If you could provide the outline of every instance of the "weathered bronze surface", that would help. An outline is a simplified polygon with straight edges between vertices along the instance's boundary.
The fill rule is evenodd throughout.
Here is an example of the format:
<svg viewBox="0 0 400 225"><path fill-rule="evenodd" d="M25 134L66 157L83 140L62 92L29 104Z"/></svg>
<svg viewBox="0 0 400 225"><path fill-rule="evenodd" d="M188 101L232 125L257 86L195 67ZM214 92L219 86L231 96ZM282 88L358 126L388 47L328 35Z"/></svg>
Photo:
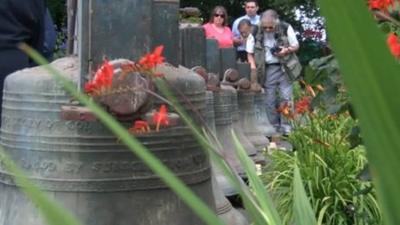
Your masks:
<svg viewBox="0 0 400 225"><path fill-rule="evenodd" d="M252 157L252 158L256 156L257 152L257 150L255 147L245 135L242 128L240 123L239 112L238 99L237 95L238 93L234 88L230 87L225 87L226 89L230 91L231 98L232 102L231 107L232 115L233 129L243 147L246 151L248 155L248 156Z"/></svg>
<svg viewBox="0 0 400 225"><path fill-rule="evenodd" d="M170 63L176 65L177 63L179 48L177 47L179 42L178 17L179 1L139 0L120 0L118 4L114 4L110 1L78 1L79 24L78 29L79 54L81 69L81 75L86 77L93 70L97 69L105 57L112 59L120 57L130 59L139 59L141 56L150 51L156 46L162 44L165 48L164 55Z"/></svg>
<svg viewBox="0 0 400 225"><path fill-rule="evenodd" d="M213 173L212 172L213 178L213 184L214 194L216 201L217 208L223 208L227 207L227 204L222 196L230 196L237 195L237 192L220 169L213 163L211 162ZM205 116L206 125L207 125L211 141L214 145L218 151L218 153L223 154L217 147L217 143L211 138L216 137L215 115L214 108L214 96L213 98L214 93L211 91L207 91L206 95L207 103L207 108ZM219 210L217 209L217 211L221 211ZM231 213L228 214L231 215ZM230 217L232 216L227 216Z"/></svg>
<svg viewBox="0 0 400 225"><path fill-rule="evenodd" d="M221 69L220 70L221 64L220 50L219 49L217 40L213 39L206 39L206 68L208 71L209 72L222 76L220 73ZM222 77L219 77L220 80L222 80Z"/></svg>
<svg viewBox="0 0 400 225"><path fill-rule="evenodd" d="M164 45L164 56L168 62L176 66L179 64L178 60L179 48L176 47L179 45L179 30L178 26L179 20L179 0L167 1L157 0L153 0L152 9L151 25L152 33L152 38L151 40L153 48L159 45ZM139 4L145 4L146 1L141 0Z"/></svg>
<svg viewBox="0 0 400 225"><path fill-rule="evenodd" d="M245 134L253 144L260 153L264 148L266 148L269 143L268 139L263 135L256 125L255 117L254 104L254 93L246 91L238 91L238 102L240 114L241 126Z"/></svg>
<svg viewBox="0 0 400 225"><path fill-rule="evenodd" d="M226 225L248 225L249 223L243 215L235 209L224 195L224 194L218 184L215 173L213 173L212 178L212 180L213 192L216 203L216 208L218 216L224 221Z"/></svg>
<svg viewBox="0 0 400 225"><path fill-rule="evenodd" d="M238 81L240 77L239 73L236 69L232 68L228 68L228 69L224 71L223 80L224 81L234 83L232 82L236 82Z"/></svg>
<svg viewBox="0 0 400 225"><path fill-rule="evenodd" d="M251 87L251 82L246 78L241 78L238 82L238 89L245 90L249 90Z"/></svg>
<svg viewBox="0 0 400 225"><path fill-rule="evenodd" d="M67 121L60 118L61 106L68 104L71 98L63 89L41 66L16 72L6 78L5 84L0 142L2 146L18 166L25 170L27 176L52 198L72 212L85 225L133 225L138 224L155 225L166 224L175 225L204 224L146 165L123 145L107 128L97 121ZM209 160L187 127L178 126L163 129L158 132L138 135L137 138L211 207L214 208L214 199L212 195ZM0 162L0 225L45 225L35 206L19 191L10 174ZM62 58L51 64L63 72L76 83L78 79L78 63L76 58ZM186 89L192 91L194 83L184 81L186 76L181 76L182 82L187 84ZM201 104L205 105L204 95ZM132 123L122 124L127 127ZM187 90L182 86L181 91Z"/></svg>
<svg viewBox="0 0 400 225"><path fill-rule="evenodd" d="M206 94L206 109L205 118L206 126L208 127L209 131L213 133L214 135L216 132L215 120L214 101L213 92L211 91L207 91Z"/></svg>
<svg viewBox="0 0 400 225"><path fill-rule="evenodd" d="M236 62L236 67L239 72L240 76L240 78L246 78L250 80L250 74L251 72L250 65L249 63L241 62Z"/></svg>
<svg viewBox="0 0 400 225"><path fill-rule="evenodd" d="M223 76L224 72L230 68L236 69L236 48L221 48L219 49L220 53L221 63L220 71L220 75ZM220 77L221 81L223 78L224 77Z"/></svg>
<svg viewBox="0 0 400 225"><path fill-rule="evenodd" d="M177 99L179 104L184 108L195 122L202 123L201 116L203 116L205 112L206 108L206 88L204 79L198 75L193 71L187 68L181 66L177 67L167 64L163 64L156 67L156 72L164 74L166 82L172 91L174 95ZM156 99L155 102L156 105L164 102ZM170 110L173 110L172 106ZM165 96L160 93L160 95Z"/></svg>
<svg viewBox="0 0 400 225"><path fill-rule="evenodd" d="M214 92L214 105L215 117L216 133L219 140L222 146L223 151L222 154L225 159L231 167L235 170L237 174L242 177L246 177L244 170L237 157L235 151L235 147L234 142L231 131L233 130L232 107L232 97L230 87L222 86L220 91Z"/></svg>
<svg viewBox="0 0 400 225"><path fill-rule="evenodd" d="M217 75L213 73L208 73L208 77L207 90L216 91L220 89L220 81L218 75Z"/></svg>
<svg viewBox="0 0 400 225"><path fill-rule="evenodd" d="M190 68L196 66L206 66L206 41L205 37L204 30L201 26L197 27L188 27L179 29L180 43L180 64L186 67ZM165 23L160 23L163 24Z"/></svg>

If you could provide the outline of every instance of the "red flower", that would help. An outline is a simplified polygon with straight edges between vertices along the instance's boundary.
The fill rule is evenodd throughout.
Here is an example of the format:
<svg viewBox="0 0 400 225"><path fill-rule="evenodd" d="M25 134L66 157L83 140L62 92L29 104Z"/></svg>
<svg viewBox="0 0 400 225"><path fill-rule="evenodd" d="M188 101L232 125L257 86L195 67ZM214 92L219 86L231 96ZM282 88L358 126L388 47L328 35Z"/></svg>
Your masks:
<svg viewBox="0 0 400 225"><path fill-rule="evenodd" d="M293 114L291 112L290 107L288 102L284 102L283 104L280 104L279 108L278 106L277 112L281 114L287 118L293 118Z"/></svg>
<svg viewBox="0 0 400 225"><path fill-rule="evenodd" d="M96 89L96 85L94 83L90 82L86 83L84 88L86 93L91 94L95 93Z"/></svg>
<svg viewBox="0 0 400 225"><path fill-rule="evenodd" d="M394 1L392 0L368 0L368 4L370 9L380 10L387 11L389 6L393 6L394 5Z"/></svg>
<svg viewBox="0 0 400 225"><path fill-rule="evenodd" d="M142 120L139 120L135 121L134 125L134 129L137 131L148 132L150 131L150 128L147 122Z"/></svg>
<svg viewBox="0 0 400 225"><path fill-rule="evenodd" d="M145 133L150 132L150 128L147 122L142 120L136 120L133 125L133 127L128 130L134 133Z"/></svg>
<svg viewBox="0 0 400 225"><path fill-rule="evenodd" d="M169 125L169 119L167 113L167 108L164 104L160 106L160 108L159 112L155 112L152 119L154 124L155 122L156 124L156 130L159 131L160 124L165 126Z"/></svg>
<svg viewBox="0 0 400 225"><path fill-rule="evenodd" d="M111 88L112 84L113 74L114 76L114 70L112 65L106 60L105 60L101 67L96 72L92 80L85 84L85 92L89 94L99 94L103 91L108 89Z"/></svg>
<svg viewBox="0 0 400 225"><path fill-rule="evenodd" d="M298 114L304 114L304 113L309 111L310 109L310 98L307 96L305 96L300 99L300 100L295 103L295 112Z"/></svg>
<svg viewBox="0 0 400 225"><path fill-rule="evenodd" d="M391 52L395 57L400 58L400 44L399 44L395 46L394 45L391 49Z"/></svg>
<svg viewBox="0 0 400 225"><path fill-rule="evenodd" d="M390 33L387 39L387 42L389 46L398 43L398 39L396 35L397 34L391 33Z"/></svg>
<svg viewBox="0 0 400 225"><path fill-rule="evenodd" d="M94 76L94 82L101 86L106 87L108 87L112 85L112 80L114 72L113 67L106 59L103 64L100 68L101 69L97 70Z"/></svg>
<svg viewBox="0 0 400 225"><path fill-rule="evenodd" d="M400 42L397 36L393 33L390 33L387 39L387 43L391 52L395 57L400 58Z"/></svg>
<svg viewBox="0 0 400 225"><path fill-rule="evenodd" d="M161 45L159 46L158 46L154 49L153 53L149 53L142 57L139 61L140 66L141 66L145 69L151 69L155 67L157 65L163 63L165 58L162 56L162 52L165 46Z"/></svg>

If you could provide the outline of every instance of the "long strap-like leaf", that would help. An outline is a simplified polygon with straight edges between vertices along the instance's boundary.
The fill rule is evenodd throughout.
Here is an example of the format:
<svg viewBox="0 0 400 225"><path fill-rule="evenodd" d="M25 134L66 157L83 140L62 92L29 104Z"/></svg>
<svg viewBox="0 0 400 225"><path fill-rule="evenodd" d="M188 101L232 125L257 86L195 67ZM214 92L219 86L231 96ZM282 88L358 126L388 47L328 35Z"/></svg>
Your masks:
<svg viewBox="0 0 400 225"><path fill-rule="evenodd" d="M385 222L389 225L395 225L400 224L400 199L396 197L400 188L400 182L397 171L400 160L400 97L400 66L389 52L385 42L385 37L378 29L372 15L368 10L366 0L319 0L322 13L326 18L328 33L334 51L338 59L345 83L349 91L356 113L360 120L362 134L368 151L368 158L372 166L373 177L376 184Z"/></svg>

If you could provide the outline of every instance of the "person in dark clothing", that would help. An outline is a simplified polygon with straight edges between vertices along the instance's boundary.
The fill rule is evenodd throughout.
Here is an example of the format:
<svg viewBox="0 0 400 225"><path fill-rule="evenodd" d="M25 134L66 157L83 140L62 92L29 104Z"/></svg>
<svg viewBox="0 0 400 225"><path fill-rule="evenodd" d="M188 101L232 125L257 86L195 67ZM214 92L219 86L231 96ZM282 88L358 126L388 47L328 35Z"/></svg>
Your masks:
<svg viewBox="0 0 400 225"><path fill-rule="evenodd" d="M43 52L45 28L45 20L46 8L44 0L0 0L0 89L0 106L2 102L3 84L5 77L14 71L35 65L24 52L18 49L18 44L23 42L26 43L40 52Z"/></svg>
<svg viewBox="0 0 400 225"><path fill-rule="evenodd" d="M44 24L45 26L44 43L42 55L49 61L52 61L55 47L57 39L57 34L54 23L49 10L47 9L46 11Z"/></svg>

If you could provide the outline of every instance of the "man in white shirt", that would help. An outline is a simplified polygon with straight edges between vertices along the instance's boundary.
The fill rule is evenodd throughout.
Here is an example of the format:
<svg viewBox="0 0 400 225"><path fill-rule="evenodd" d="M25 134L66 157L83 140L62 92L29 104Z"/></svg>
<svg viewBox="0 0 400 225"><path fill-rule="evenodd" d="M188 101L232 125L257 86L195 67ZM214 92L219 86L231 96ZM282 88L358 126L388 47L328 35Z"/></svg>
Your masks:
<svg viewBox="0 0 400 225"><path fill-rule="evenodd" d="M238 27L241 20L245 19L249 20L252 25L256 29L258 25L260 20L260 16L256 14L259 8L257 0L248 0L246 1L245 2L245 7L246 15L240 17L235 20L232 26L233 40L234 44L236 47L238 52L245 52L246 39L243 39L240 34L239 28Z"/></svg>
<svg viewBox="0 0 400 225"><path fill-rule="evenodd" d="M280 113L278 111L286 106L290 109L293 107L293 99L292 82L284 71L279 58L295 52L299 49L299 43L296 37L296 35L291 25L279 20L278 14L273 10L267 10L262 14L260 23L259 30L253 40L249 39L246 43L246 50L248 53L248 59L252 70L257 72L258 79L261 85L263 85L267 94L267 102L266 102L268 117L271 123L276 129L278 131L285 135L291 131L291 127L285 117ZM278 97L276 92L279 92L279 99Z"/></svg>

